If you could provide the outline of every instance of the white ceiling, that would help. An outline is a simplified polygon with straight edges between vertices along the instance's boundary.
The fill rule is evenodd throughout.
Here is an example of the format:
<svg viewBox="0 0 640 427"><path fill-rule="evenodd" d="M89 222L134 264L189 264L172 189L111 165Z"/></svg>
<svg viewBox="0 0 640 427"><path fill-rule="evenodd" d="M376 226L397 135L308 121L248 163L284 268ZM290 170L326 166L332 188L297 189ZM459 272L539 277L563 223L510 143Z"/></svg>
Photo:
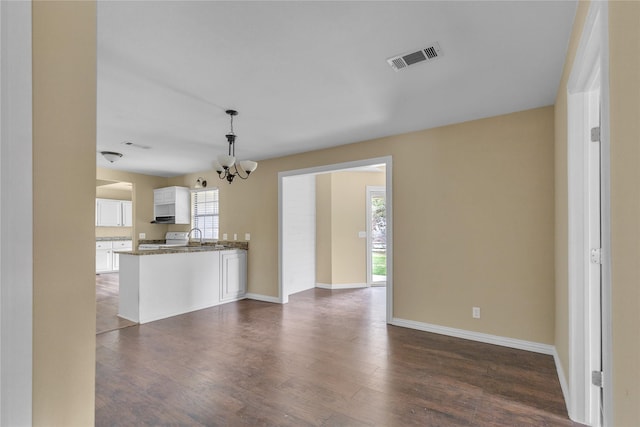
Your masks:
<svg viewBox="0 0 640 427"><path fill-rule="evenodd" d="M339 1L335 2L99 1L98 6L98 64L97 149L122 152L124 157L112 165L97 154L97 166L167 177L211 169L213 158L227 150L228 117L224 111L230 107L240 111L234 122L238 158L259 160L450 124L554 104L576 8L576 1L361 2ZM385 59L423 47L438 41L443 57L395 73ZM140 146L123 146L122 141L129 141Z"/></svg>

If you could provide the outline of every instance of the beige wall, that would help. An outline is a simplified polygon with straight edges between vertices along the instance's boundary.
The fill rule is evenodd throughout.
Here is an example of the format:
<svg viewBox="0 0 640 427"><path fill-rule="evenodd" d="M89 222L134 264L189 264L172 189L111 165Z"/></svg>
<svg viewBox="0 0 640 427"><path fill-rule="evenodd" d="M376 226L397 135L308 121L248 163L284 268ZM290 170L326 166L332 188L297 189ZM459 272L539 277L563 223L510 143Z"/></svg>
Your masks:
<svg viewBox="0 0 640 427"><path fill-rule="evenodd" d="M93 1L80 2L34 2L32 7L33 37L33 257L33 426L85 426L94 424L95 335L95 261L94 248L96 98L96 6Z"/></svg>
<svg viewBox="0 0 640 427"><path fill-rule="evenodd" d="M640 426L640 126L640 2L616 2L609 3L610 105L611 175L612 271L612 300L614 412L616 426Z"/></svg>
<svg viewBox="0 0 640 427"><path fill-rule="evenodd" d="M153 189L169 186L167 178L121 171L102 168L97 168L96 175L96 179L102 180L133 183L132 188L131 198L133 206L133 216L134 220L132 228L116 228L115 233L124 230L129 230L133 240L134 247L137 245L139 233L146 233L146 240L163 239L169 227L164 224L151 224L153 217ZM96 228L96 236L103 237L99 232L98 228ZM124 234L112 234L115 235L126 235Z"/></svg>
<svg viewBox="0 0 640 427"><path fill-rule="evenodd" d="M358 231L366 231L366 186L385 186L385 174L370 172L336 172L328 174L318 175L316 179L316 275L317 282L327 284L367 284L366 269L366 239L358 237ZM330 200L327 208L327 200L327 196ZM320 280L321 277L330 281Z"/></svg>
<svg viewBox="0 0 640 427"><path fill-rule="evenodd" d="M132 191L124 190L113 189L101 187L96 187L96 198L110 199L121 200L127 200L132 201Z"/></svg>
<svg viewBox="0 0 640 427"><path fill-rule="evenodd" d="M230 232L252 232L249 262L249 292L277 297L278 291L278 172L389 155L393 155L394 215L394 315L401 318L549 344L553 343L554 332L553 185L554 163L553 106L518 113L317 151L263 161L249 180L221 186L221 228ZM470 318L473 305L482 307L483 318L478 321ZM196 175L171 181L176 184L194 181Z"/></svg>

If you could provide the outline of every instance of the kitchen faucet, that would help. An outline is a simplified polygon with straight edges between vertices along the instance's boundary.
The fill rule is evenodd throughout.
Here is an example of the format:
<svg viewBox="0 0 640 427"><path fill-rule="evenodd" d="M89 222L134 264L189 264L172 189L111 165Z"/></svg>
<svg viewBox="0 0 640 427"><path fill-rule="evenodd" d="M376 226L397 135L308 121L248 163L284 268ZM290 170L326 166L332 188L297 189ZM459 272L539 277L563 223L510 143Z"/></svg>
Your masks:
<svg viewBox="0 0 640 427"><path fill-rule="evenodd" d="M199 244L202 245L203 239L203 234L201 229L197 228L193 228L188 232L187 237L187 241L188 245L190 243L191 233L194 231L198 231L200 235L200 237Z"/></svg>

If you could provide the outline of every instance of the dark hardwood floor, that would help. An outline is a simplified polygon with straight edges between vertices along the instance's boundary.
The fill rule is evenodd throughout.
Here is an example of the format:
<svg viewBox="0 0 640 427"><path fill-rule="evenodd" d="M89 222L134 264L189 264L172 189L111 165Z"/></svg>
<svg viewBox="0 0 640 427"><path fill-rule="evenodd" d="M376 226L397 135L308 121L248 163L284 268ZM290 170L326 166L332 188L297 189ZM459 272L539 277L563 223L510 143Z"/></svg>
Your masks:
<svg viewBox="0 0 640 427"><path fill-rule="evenodd" d="M573 426L567 415L552 357L387 325L385 321L385 288L334 291L315 289L292 295L287 306L246 300L150 323L97 335L96 426L167 425L241 426L306 426Z"/></svg>
<svg viewBox="0 0 640 427"><path fill-rule="evenodd" d="M130 326L137 324L135 323L118 317L118 300L119 278L118 273L104 273L96 275L96 333L98 334Z"/></svg>

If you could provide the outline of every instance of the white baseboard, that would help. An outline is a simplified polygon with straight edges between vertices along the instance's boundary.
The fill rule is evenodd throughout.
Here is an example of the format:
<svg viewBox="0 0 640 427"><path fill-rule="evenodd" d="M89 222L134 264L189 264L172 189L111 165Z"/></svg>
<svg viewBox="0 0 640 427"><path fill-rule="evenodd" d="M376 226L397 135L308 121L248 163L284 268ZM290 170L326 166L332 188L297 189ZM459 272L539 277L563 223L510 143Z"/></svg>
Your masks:
<svg viewBox="0 0 640 427"><path fill-rule="evenodd" d="M319 288L332 290L337 289L347 289L366 288L368 285L365 283L356 283L338 284L334 284L316 283L316 287Z"/></svg>
<svg viewBox="0 0 640 427"><path fill-rule="evenodd" d="M555 350L554 346L550 345L511 338L498 336L476 332L425 323L402 319L394 318L389 322L393 325L445 335L491 344L549 355L553 355Z"/></svg>
<svg viewBox="0 0 640 427"><path fill-rule="evenodd" d="M268 296L259 294L251 293L246 293L245 296L246 299L250 299L260 301L272 303L281 304L282 302L278 297Z"/></svg>
<svg viewBox="0 0 640 427"><path fill-rule="evenodd" d="M565 402L566 408L570 419L574 420L573 414L569 404L570 400L569 389L567 379L562 366L559 356L555 347L554 346L553 352L553 356L561 388Z"/></svg>

